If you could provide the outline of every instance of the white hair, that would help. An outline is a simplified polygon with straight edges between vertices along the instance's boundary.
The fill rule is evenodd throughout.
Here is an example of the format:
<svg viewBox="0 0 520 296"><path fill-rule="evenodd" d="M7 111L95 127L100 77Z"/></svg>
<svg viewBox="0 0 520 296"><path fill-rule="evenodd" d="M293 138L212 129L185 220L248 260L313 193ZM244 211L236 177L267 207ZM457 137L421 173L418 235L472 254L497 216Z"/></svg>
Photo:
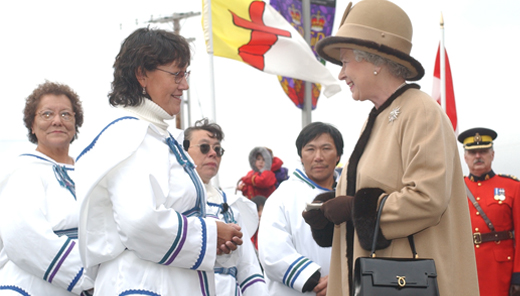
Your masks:
<svg viewBox="0 0 520 296"><path fill-rule="evenodd" d="M405 79L412 76L412 74L410 70L404 66L393 61L375 54L356 49L353 50L355 56L355 60L359 62L362 60L364 60L377 66L386 65L392 75L396 77Z"/></svg>

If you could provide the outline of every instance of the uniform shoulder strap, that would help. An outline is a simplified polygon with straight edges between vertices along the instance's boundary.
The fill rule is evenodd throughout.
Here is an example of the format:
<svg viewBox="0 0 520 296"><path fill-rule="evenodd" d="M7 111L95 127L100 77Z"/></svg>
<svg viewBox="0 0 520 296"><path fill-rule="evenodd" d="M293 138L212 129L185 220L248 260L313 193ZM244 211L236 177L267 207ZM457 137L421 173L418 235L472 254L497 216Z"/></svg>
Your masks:
<svg viewBox="0 0 520 296"><path fill-rule="evenodd" d="M497 174L502 177L511 179L515 181L520 182L520 179L519 179L515 176L507 174Z"/></svg>
<svg viewBox="0 0 520 296"><path fill-rule="evenodd" d="M484 220L490 229L490 230L494 232L496 230L495 229L492 223L480 206L476 200L472 193L469 189L465 183L465 186L468 198L470 199L474 207L476 208L480 215Z"/></svg>

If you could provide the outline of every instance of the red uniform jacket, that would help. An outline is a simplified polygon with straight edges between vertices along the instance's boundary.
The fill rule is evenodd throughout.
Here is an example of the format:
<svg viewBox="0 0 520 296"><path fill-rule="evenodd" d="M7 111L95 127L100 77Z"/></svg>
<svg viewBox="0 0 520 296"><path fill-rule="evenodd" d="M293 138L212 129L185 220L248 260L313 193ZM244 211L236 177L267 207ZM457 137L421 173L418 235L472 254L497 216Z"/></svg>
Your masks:
<svg viewBox="0 0 520 296"><path fill-rule="evenodd" d="M520 285L520 248L514 248L520 244L520 182L513 177L497 175L492 171L479 178L472 175L465 177L465 182L482 209L490 220L497 232L516 230L516 238L504 240L497 242L492 241L474 245L479 283L480 296L508 296L511 284ZM473 233L486 233L491 231L480 214L468 198Z"/></svg>

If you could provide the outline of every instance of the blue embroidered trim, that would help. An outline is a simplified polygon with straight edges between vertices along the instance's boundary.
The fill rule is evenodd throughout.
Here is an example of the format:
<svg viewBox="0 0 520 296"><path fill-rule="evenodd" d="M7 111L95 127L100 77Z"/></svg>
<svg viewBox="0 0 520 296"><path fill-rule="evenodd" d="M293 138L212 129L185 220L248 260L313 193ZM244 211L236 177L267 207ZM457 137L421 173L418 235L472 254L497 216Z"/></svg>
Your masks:
<svg viewBox="0 0 520 296"><path fill-rule="evenodd" d="M218 190L218 192L220 192L222 194L223 200L227 207L227 211L223 213L224 219L226 222L227 223L237 223L234 217L234 214L231 208L227 202L227 197L225 193L225 192ZM223 205L220 206L223 207Z"/></svg>
<svg viewBox="0 0 520 296"><path fill-rule="evenodd" d="M185 232L183 235L183 231L186 225L185 225L183 217L178 213L176 211L176 213L178 217L178 228L177 233L175 237L175 239L172 245L165 255L162 259L162 260L157 263L162 264L166 264L168 260L174 251L177 248L182 237L186 235ZM181 248L182 246L184 244L181 244Z"/></svg>
<svg viewBox="0 0 520 296"><path fill-rule="evenodd" d="M290 287L292 288L294 287L294 283L303 270L309 266L309 265L313 262L309 260L309 261L302 266L294 276L292 282L291 280Z"/></svg>
<svg viewBox="0 0 520 296"><path fill-rule="evenodd" d="M218 267L213 269L216 274L224 274L233 276L236 280L237 274L237 268L235 267L226 268L224 267Z"/></svg>
<svg viewBox="0 0 520 296"><path fill-rule="evenodd" d="M56 256L53 259L51 263L46 271L44 275L43 280L47 281L50 283L52 282L53 276L57 271L61 265L60 261L59 263L58 261L61 256L62 258L62 254L68 255L66 249L67 249L69 245L74 244L74 242L69 238L67 238L67 239ZM53 269L57 269L52 273L50 272L53 271Z"/></svg>
<svg viewBox="0 0 520 296"><path fill-rule="evenodd" d="M199 218L201 225L202 233L202 237L201 252L197 261L197 262L190 268L194 270L198 268L199 268L205 256L207 239L207 230L205 220L199 217Z"/></svg>
<svg viewBox="0 0 520 296"><path fill-rule="evenodd" d="M78 228L73 228L69 229L61 230L54 231L55 234L60 237L64 235L65 235L71 239L78 239Z"/></svg>
<svg viewBox="0 0 520 296"><path fill-rule="evenodd" d="M247 288L254 284L258 282L263 283L265 284L265 280L262 274L254 274L249 277L245 279L241 284L240 282L240 288L242 291L243 294Z"/></svg>
<svg viewBox="0 0 520 296"><path fill-rule="evenodd" d="M69 191L73 196L76 201L75 184L74 182L67 173L64 166L53 165L53 170L55 174L55 176L59 183L61 187L63 187L69 190Z"/></svg>
<svg viewBox="0 0 520 296"><path fill-rule="evenodd" d="M95 145L97 141L101 135L108 127L117 122L121 120L128 119L134 119L138 120L138 118L130 116L124 116L126 117L122 117L115 120L110 123L104 128L102 130L94 139L80 154L76 159L76 162L85 154L92 149Z"/></svg>
<svg viewBox="0 0 520 296"><path fill-rule="evenodd" d="M22 289L18 287L11 285L8 285L4 286L0 286L0 290L10 290L15 291L19 293L24 296L32 296L29 293Z"/></svg>
<svg viewBox="0 0 520 296"><path fill-rule="evenodd" d="M126 290L119 294L119 296L134 295L144 295L157 296L161 296L161 295L151 291L148 291L140 289L132 289L130 290Z"/></svg>
<svg viewBox="0 0 520 296"><path fill-rule="evenodd" d="M296 169L293 173L294 175L300 179L305 182L314 189L314 188L318 188L327 191L332 191L332 190L320 186L313 181L307 177L307 175L300 170L298 169Z"/></svg>
<svg viewBox="0 0 520 296"><path fill-rule="evenodd" d="M197 271L199 278L201 291L203 296L210 296L208 281L207 277L207 273L204 271Z"/></svg>
<svg viewBox="0 0 520 296"><path fill-rule="evenodd" d="M84 270L82 267L70 284L67 289L69 292L72 291L72 290L77 283L81 277L84 271Z"/></svg>
<svg viewBox="0 0 520 296"><path fill-rule="evenodd" d="M66 188L73 196L76 201L75 187L75 183L74 182L69 176L66 171L68 170L72 171L74 169L59 165L55 162L37 155L31 154L22 154L19 156L29 156L34 157L38 159L46 161L52 164L53 166L53 170L56 178L61 187Z"/></svg>
<svg viewBox="0 0 520 296"><path fill-rule="evenodd" d="M218 194L219 192L223 198L223 204L220 204L208 202L207 203L209 206L218 208L217 213L215 216L211 215L211 217L214 217L220 219L219 216L221 214L223 218L222 219L227 223L237 223L234 217L234 213L232 209L229 205L225 206L227 207L227 211L224 212L224 203L227 204L227 197L224 191L217 190Z"/></svg>
<svg viewBox="0 0 520 296"><path fill-rule="evenodd" d="M295 280L301 272L301 270L305 269L312 261L307 258L303 256L301 256L292 263L287 270L283 278L283 284L292 288Z"/></svg>
<svg viewBox="0 0 520 296"><path fill-rule="evenodd" d="M197 195L197 199L195 207L183 213L184 215L189 216L205 217L206 215L204 202L205 200L205 192L202 184L195 170L194 164L190 162L184 151L170 133L170 137L166 141L172 152L175 156L179 164L183 167L185 171L189 176L193 183L196 189Z"/></svg>

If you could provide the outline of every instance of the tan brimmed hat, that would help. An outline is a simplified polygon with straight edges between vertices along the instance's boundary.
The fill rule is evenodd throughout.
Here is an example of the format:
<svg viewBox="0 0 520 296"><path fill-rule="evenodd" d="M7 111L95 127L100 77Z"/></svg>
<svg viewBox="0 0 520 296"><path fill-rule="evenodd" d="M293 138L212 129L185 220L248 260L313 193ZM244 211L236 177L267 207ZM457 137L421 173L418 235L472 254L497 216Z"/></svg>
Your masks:
<svg viewBox="0 0 520 296"><path fill-rule="evenodd" d="M421 79L424 74L424 69L420 63L410 56L412 45L413 28L410 20L406 13L398 6L391 2L386 0L362 0L352 7L352 1L348 5L345 11L338 31L335 36L327 37L319 41L316 45L316 49L319 55L330 62L341 65L340 56L340 48L358 49L381 56L402 65L411 71L411 75L406 79L410 81L415 81Z"/></svg>

